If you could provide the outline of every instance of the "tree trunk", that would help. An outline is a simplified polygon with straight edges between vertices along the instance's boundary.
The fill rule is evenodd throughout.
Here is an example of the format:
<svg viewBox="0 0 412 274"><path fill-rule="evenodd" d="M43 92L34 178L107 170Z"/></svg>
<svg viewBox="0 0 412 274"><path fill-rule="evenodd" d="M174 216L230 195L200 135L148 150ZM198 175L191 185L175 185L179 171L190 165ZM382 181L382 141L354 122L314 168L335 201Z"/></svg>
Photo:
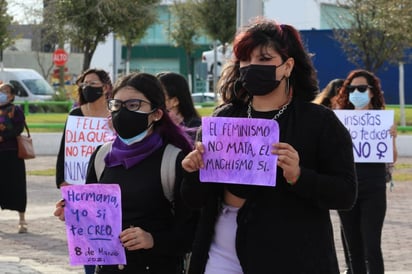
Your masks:
<svg viewBox="0 0 412 274"><path fill-rule="evenodd" d="M83 71L87 70L90 66L91 61L93 54L93 52L87 51L85 51L84 54L83 67Z"/></svg>

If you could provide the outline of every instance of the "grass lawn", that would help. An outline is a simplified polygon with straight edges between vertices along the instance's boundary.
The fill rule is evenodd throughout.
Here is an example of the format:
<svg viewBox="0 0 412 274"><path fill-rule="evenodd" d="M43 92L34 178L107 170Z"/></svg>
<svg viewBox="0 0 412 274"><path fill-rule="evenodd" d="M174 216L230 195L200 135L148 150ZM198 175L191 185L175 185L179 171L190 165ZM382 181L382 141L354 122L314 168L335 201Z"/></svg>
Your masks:
<svg viewBox="0 0 412 274"><path fill-rule="evenodd" d="M34 113L26 116L27 123L29 127L31 132L60 132L63 128L63 126L67 117L67 113ZM407 126L412 127L412 107L407 107L409 108L405 108L405 113ZM209 116L213 111L214 107L204 107L197 109L201 116ZM387 109L391 109L395 110L395 123L399 125L400 121L400 112L399 107L395 106L388 106ZM409 131L405 133L412 133Z"/></svg>
<svg viewBox="0 0 412 274"><path fill-rule="evenodd" d="M64 123L67 117L67 113L41 113L37 114L30 114L25 117L29 126L31 132L58 132L62 131ZM410 170L412 166L406 164L402 165L395 165L394 178L395 182L410 181L412 177ZM45 170L26 171L28 175L54 176L55 172L55 169L49 169ZM203 108L199 108L198 111L202 116L208 116L213 112L214 107L205 107ZM412 108L406 108L406 120L409 127L412 127ZM399 108L390 106L388 109L395 109L395 120L399 125ZM40 127L41 123L42 124L56 125L48 128ZM412 132L408 130L407 134L411 134ZM60 127L55 126L59 123ZM39 125L34 127L31 125L35 125Z"/></svg>

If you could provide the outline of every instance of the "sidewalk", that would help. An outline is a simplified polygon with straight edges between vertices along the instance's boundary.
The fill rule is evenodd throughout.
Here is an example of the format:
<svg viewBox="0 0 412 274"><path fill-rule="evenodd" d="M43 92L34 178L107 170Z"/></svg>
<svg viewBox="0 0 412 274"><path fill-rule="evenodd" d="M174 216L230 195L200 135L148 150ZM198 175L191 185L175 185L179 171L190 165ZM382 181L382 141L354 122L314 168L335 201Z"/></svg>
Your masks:
<svg viewBox="0 0 412 274"><path fill-rule="evenodd" d="M385 265L385 274L412 274L412 212L411 208L412 204L412 180L394 183L393 191L387 190L387 208L382 237L382 249ZM340 237L339 220L337 213L334 210L331 215L334 226L335 243L338 256L339 264L342 270L344 264L344 258L342 245ZM400 157L395 166L394 174L402 172L402 174L412 174L412 157ZM400 166L405 167L401 170L396 170L396 166Z"/></svg>
<svg viewBox="0 0 412 274"><path fill-rule="evenodd" d="M65 229L63 223L53 216L55 202L60 199L60 192L55 188L54 176L28 176L28 196L27 217L29 233L25 234L17 234L17 227L18 217L16 212L8 211L0 211L0 273L11 274L39 274L43 273L50 274L82 274L85 270L80 266L69 266ZM388 206L383 233L382 245L385 262L386 274L412 274L412 212L411 208L412 204L412 181L397 182L392 192L388 191ZM26 161L27 170L41 170L54 168L56 157L52 156L41 156L35 159ZM339 234L338 218L336 212L331 212L334 227L336 247L340 266L343 270L343 252ZM412 174L412 158L401 157L396 165L408 166L407 170L403 169L403 173Z"/></svg>
<svg viewBox="0 0 412 274"><path fill-rule="evenodd" d="M60 199L60 192L56 189L54 181L54 176L27 176L28 202L26 215L29 232L25 234L18 234L17 229L18 217L17 212L6 210L0 211L0 273L15 274L38 274L43 273L52 274L79 274L84 273L83 266L78 266L74 267L69 265L66 237L64 223L53 216L56 201ZM56 157L48 156L26 161L27 170L42 170L55 167Z"/></svg>

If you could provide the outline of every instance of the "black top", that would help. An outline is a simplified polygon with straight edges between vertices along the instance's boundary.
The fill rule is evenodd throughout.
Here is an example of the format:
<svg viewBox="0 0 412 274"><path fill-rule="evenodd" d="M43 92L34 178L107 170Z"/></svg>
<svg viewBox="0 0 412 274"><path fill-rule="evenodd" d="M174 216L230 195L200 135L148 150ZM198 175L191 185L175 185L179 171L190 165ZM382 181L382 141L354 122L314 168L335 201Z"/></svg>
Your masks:
<svg viewBox="0 0 412 274"><path fill-rule="evenodd" d="M184 120L182 125L185 131L189 136L192 141L195 141L197 132L199 128L201 125L201 118L194 116Z"/></svg>
<svg viewBox="0 0 412 274"><path fill-rule="evenodd" d="M24 129L24 125L25 117L23 112L20 107L11 103L9 103L4 105L0 106L0 135L3 140L0 144L0 151L13 150L17 150L17 142L16 137L22 133Z"/></svg>
<svg viewBox="0 0 412 274"><path fill-rule="evenodd" d="M65 123L63 134L61 139L59 151L57 155L56 168L56 184L57 188L59 188L61 183L65 181L64 176L64 169L65 155L64 151L65 147L65 136L67 120L66 121L66 125ZM69 115L74 116L85 116L82 112L80 107L77 107L72 109L69 113Z"/></svg>
<svg viewBox="0 0 412 274"><path fill-rule="evenodd" d="M25 115L19 106L10 103L5 105L0 106L0 135L3 140L0 144L0 172L1 176L0 183L0 207L2 210L7 209L25 213L27 202L26 171L25 164L25 160L18 158L18 152L16 136L20 135L24 128ZM27 133L23 133L25 136Z"/></svg>
<svg viewBox="0 0 412 274"><path fill-rule="evenodd" d="M358 182L358 197L365 197L363 196L378 191L386 189L386 170L385 163L356 163L356 170Z"/></svg>
<svg viewBox="0 0 412 274"><path fill-rule="evenodd" d="M126 251L127 263L148 266L151 270L154 267L160 271L155 273L175 273L177 265L181 263L182 256L190 250L194 234L196 219L193 211L183 204L179 192L183 175L182 172L181 162L184 156L182 152L178 155L176 162L174 193L174 200L173 205L165 198L161 182L160 170L162 157L165 147L163 146L138 164L126 170L123 166L107 167L106 166L99 181L97 180L94 165L94 161L96 153L100 147L98 147L91 157L86 179L86 183L93 183L98 182L102 184L111 184L115 183L119 184L121 190L122 206L122 228L125 229L131 226L139 227L152 234L154 241L154 245L153 249L134 251Z"/></svg>
<svg viewBox="0 0 412 274"><path fill-rule="evenodd" d="M194 244L189 274L203 273L208 257L208 252L214 232L214 226L221 202L224 187L239 196L247 199L238 212L236 238L236 249L244 274L277 273L339 273L334 244L333 231L329 213L329 209L348 209L352 207L356 198L357 187L352 149L352 141L347 130L331 110L312 103L293 101L278 120L280 131L280 142L287 142L298 151L300 159L301 174L296 184L292 187L285 180L279 167L277 171L276 187L233 185L228 185L213 183L199 183L199 172L185 173L182 189L183 199L193 207L202 208L200 220ZM228 105L216 111L216 116L229 117L247 117L247 106L238 106ZM272 118L275 113L252 111L252 118Z"/></svg>

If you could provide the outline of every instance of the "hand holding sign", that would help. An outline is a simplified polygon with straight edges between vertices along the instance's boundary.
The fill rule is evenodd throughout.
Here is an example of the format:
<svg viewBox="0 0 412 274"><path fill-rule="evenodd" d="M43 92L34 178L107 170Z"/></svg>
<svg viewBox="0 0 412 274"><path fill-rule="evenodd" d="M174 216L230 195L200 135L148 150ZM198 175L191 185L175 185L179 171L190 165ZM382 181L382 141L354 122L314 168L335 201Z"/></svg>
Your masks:
<svg viewBox="0 0 412 274"><path fill-rule="evenodd" d="M279 142L279 128L276 120L220 117L204 117L202 120L202 139L205 151L203 155L204 168L200 169L200 181L205 182L217 182L241 184L271 186L276 186L277 155L271 153L272 144Z"/></svg>
<svg viewBox="0 0 412 274"><path fill-rule="evenodd" d="M71 265L97 264L101 265L122 264L126 264L125 253L124 249L119 240L121 229L122 218L121 213L121 200L120 189L117 184L89 184L85 185L80 185L66 186L61 188L62 195L65 203L64 212L66 223L66 229L70 259Z"/></svg>
<svg viewBox="0 0 412 274"><path fill-rule="evenodd" d="M296 183L300 176L300 158L298 153L293 146L287 143L278 143L274 145L275 150L272 151L278 155L278 165L283 171L283 175L287 182L292 185Z"/></svg>
<svg viewBox="0 0 412 274"><path fill-rule="evenodd" d="M147 232L141 228L139 227L130 227L132 228L125 229L120 235L120 240L123 244L123 246L129 250L133 250L146 249L152 248L154 245L154 241L152 236L151 233Z"/></svg>
<svg viewBox="0 0 412 274"><path fill-rule="evenodd" d="M355 162L372 162L393 163L393 136L396 132L391 131L394 119L394 110L335 110L335 113L340 120L348 130L352 139L353 145L353 151Z"/></svg>

